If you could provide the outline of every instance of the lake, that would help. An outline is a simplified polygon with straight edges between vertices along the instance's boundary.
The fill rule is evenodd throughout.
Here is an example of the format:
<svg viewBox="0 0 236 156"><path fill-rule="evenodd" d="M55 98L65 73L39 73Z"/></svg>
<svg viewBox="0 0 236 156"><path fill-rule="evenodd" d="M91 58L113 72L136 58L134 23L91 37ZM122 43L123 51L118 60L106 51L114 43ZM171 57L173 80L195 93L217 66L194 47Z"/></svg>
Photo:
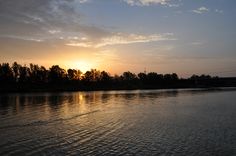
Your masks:
<svg viewBox="0 0 236 156"><path fill-rule="evenodd" d="M98 155L189 155L198 155L202 156L209 155L236 155L236 89L233 88L229 89L188 89L166 90L146 90L124 91L104 91L84 92L42 93L0 94L0 155Z"/></svg>

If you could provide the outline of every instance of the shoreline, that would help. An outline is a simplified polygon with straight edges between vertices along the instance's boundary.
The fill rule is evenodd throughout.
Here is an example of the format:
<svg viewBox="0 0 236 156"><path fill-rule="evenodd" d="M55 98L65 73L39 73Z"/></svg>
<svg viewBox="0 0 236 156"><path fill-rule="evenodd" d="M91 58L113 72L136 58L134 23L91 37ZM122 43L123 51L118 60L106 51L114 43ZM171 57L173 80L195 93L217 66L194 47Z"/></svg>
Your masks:
<svg viewBox="0 0 236 156"><path fill-rule="evenodd" d="M118 88L114 88L98 89L100 88L94 89L63 89L59 88L55 89L56 88L50 89L46 88L42 89L43 88L38 89L34 89L36 88L29 90L24 89L22 90L4 90L0 89L0 95L11 93L54 93L71 92L87 92L104 91L137 91L154 90L191 90L228 90L235 90L236 88L236 86L200 86L202 87L197 86L195 87L172 87L154 88Z"/></svg>

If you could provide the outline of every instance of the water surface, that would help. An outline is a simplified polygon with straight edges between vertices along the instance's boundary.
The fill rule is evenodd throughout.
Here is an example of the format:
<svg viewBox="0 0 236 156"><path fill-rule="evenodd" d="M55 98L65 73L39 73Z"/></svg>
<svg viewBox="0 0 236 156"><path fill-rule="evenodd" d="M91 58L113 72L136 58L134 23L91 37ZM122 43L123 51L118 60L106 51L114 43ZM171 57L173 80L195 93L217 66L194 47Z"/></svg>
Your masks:
<svg viewBox="0 0 236 156"><path fill-rule="evenodd" d="M235 89L213 90L154 90L132 91L108 91L86 92L56 93L9 94L4 94L0 95L0 155L108 155L236 155L236 93Z"/></svg>

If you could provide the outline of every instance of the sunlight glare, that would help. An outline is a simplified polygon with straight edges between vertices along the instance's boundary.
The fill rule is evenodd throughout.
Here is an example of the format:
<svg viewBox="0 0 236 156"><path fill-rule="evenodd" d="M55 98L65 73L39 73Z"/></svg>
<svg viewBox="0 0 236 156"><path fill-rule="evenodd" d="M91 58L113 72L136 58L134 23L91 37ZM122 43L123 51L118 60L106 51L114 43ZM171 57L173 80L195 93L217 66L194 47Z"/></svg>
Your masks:
<svg viewBox="0 0 236 156"><path fill-rule="evenodd" d="M87 61L81 60L77 61L75 61L70 63L71 68L73 68L78 69L84 73L87 71L88 71L92 69L94 65L91 63Z"/></svg>

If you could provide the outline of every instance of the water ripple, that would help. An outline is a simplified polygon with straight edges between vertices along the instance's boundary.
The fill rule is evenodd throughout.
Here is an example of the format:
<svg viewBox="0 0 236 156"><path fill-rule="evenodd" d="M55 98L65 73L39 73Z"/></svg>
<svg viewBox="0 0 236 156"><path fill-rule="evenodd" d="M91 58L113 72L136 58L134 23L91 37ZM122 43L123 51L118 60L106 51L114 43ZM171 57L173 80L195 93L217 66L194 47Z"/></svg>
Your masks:
<svg viewBox="0 0 236 156"><path fill-rule="evenodd" d="M41 121L43 120L35 121L30 123L24 124L19 124L11 125L0 127L0 129L18 128L20 128L32 126L42 126L53 123L58 122L62 122L68 120L70 120L83 116L95 113L100 111L101 110L96 110L94 111L93 111L77 115L67 118L60 118L52 120L47 120Z"/></svg>
<svg viewBox="0 0 236 156"><path fill-rule="evenodd" d="M0 116L2 121L0 125L0 155L107 155L190 155L236 155L236 118L235 91L222 91L218 92L214 91L200 91L176 90L172 92L152 91L144 91L100 92L66 93L64 98L62 93L57 97L55 93L53 97L33 96L27 95L27 99L23 99L24 103L18 104L11 99L12 104L4 107L0 107ZM11 97L18 100L21 97Z"/></svg>

